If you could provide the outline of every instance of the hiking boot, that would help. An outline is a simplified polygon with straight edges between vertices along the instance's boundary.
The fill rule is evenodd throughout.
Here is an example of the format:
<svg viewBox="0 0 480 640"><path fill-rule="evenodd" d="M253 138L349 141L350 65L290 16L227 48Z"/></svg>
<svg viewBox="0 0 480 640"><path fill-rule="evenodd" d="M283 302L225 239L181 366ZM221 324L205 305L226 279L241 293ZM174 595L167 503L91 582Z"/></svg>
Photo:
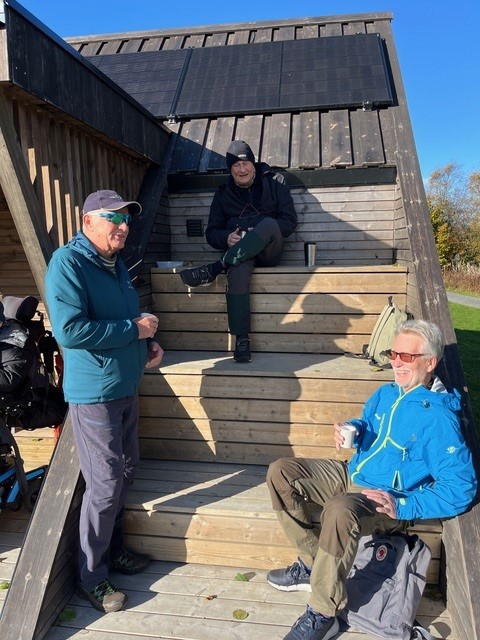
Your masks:
<svg viewBox="0 0 480 640"><path fill-rule="evenodd" d="M213 282L219 274L213 269L214 263L206 265L187 269L180 272L180 276L184 284L190 287L206 286Z"/></svg>
<svg viewBox="0 0 480 640"><path fill-rule="evenodd" d="M247 334L236 336L236 341L234 353L233 358L235 362L240 363L246 363L251 361L250 344L250 340Z"/></svg>
<svg viewBox="0 0 480 640"><path fill-rule="evenodd" d="M339 630L339 624L336 617L326 617L321 614L314 611L307 605L307 610L294 624L291 630L284 638L284 640L328 640L337 634Z"/></svg>
<svg viewBox="0 0 480 640"><path fill-rule="evenodd" d="M296 562L284 569L279 569L268 572L267 576L267 580L270 585L279 590L286 591L306 591L311 592L310 577L310 572L299 557Z"/></svg>
<svg viewBox="0 0 480 640"><path fill-rule="evenodd" d="M77 586L77 592L79 596L89 601L93 606L96 609L107 613L121 610L127 601L127 596L123 593L117 590L107 577L92 590L85 589L80 582Z"/></svg>
<svg viewBox="0 0 480 640"><path fill-rule="evenodd" d="M132 575L144 571L150 562L150 558L145 555L133 553L127 550L125 550L122 555L113 560L110 561L109 566L109 570L126 575Z"/></svg>

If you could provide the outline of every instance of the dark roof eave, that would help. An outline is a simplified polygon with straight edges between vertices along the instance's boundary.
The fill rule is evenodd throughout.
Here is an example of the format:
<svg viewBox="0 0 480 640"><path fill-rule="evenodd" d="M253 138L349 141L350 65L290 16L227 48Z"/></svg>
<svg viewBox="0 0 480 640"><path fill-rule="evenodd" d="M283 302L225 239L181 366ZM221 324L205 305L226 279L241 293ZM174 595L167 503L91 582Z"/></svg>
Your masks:
<svg viewBox="0 0 480 640"><path fill-rule="evenodd" d="M81 36L81 35L65 37L65 41L69 43L85 43L106 40L144 38L163 36L190 35L213 32L220 33L233 30L237 31L256 29L293 26L306 26L316 24L328 24L342 22L349 22L347 23L383 20L392 20L394 15L390 12L381 12L377 13L348 14L329 16L310 17L236 23L212 24L208 25L173 28L167 28L151 30L97 34Z"/></svg>
<svg viewBox="0 0 480 640"><path fill-rule="evenodd" d="M101 133L128 147L158 164L162 162L164 151L170 137L170 131L146 109L65 41L47 27L15 0L3 0L6 15L7 49L8 59L17 52L22 44L9 37L9 27L16 14L40 34L41 38L51 42L51 46L61 52L60 58L66 61L71 60L73 65L80 70L93 82L105 86L104 93L117 96L123 103L130 117L137 117L139 125L138 130L142 132L141 136L129 136L120 125L115 128L111 126L111 116L102 123L98 115L101 110L98 105L92 105L91 114L84 105L75 109L75 101L71 101L71 110L62 101L62 96L48 95L49 87L43 93L38 86L39 76L34 73L23 73L15 71L16 65L9 69L9 78L4 78L25 91L43 100L71 116L97 130Z"/></svg>

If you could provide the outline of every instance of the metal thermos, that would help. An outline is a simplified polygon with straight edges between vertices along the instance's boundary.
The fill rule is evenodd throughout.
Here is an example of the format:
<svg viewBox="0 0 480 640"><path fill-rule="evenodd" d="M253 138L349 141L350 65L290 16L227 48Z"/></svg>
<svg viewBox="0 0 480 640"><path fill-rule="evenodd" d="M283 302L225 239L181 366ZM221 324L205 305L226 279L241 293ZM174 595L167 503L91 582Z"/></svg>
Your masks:
<svg viewBox="0 0 480 640"><path fill-rule="evenodd" d="M304 244L305 266L311 267L315 266L316 252L316 242L305 242Z"/></svg>

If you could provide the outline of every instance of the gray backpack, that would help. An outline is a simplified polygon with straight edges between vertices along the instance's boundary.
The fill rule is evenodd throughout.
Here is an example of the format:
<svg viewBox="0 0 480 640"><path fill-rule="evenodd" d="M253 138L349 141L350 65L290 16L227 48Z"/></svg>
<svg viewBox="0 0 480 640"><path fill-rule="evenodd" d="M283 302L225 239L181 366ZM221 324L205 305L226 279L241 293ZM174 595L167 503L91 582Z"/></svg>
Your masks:
<svg viewBox="0 0 480 640"><path fill-rule="evenodd" d="M426 582L426 575L431 556L430 548L416 535L396 534L361 537L355 560L346 582L348 606L338 615L349 625L386 639L397 640L408 640L413 638L435 639L427 630L414 624L415 616Z"/></svg>

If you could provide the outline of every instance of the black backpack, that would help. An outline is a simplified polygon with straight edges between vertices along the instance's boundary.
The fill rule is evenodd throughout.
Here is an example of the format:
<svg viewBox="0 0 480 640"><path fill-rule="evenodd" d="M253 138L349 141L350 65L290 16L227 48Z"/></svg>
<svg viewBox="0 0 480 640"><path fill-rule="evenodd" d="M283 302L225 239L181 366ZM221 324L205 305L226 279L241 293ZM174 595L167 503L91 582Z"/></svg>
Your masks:
<svg viewBox="0 0 480 640"><path fill-rule="evenodd" d="M54 355L58 350L58 346L51 333L45 329L42 314L36 310L40 301L32 295L22 298L7 295L2 300L6 321L0 332L1 341L29 351L33 361L28 377L22 385L10 393L4 393L0 398L0 415L9 427L19 426L28 430L44 427L52 427L63 423L68 407L61 390L51 382L54 366Z"/></svg>

